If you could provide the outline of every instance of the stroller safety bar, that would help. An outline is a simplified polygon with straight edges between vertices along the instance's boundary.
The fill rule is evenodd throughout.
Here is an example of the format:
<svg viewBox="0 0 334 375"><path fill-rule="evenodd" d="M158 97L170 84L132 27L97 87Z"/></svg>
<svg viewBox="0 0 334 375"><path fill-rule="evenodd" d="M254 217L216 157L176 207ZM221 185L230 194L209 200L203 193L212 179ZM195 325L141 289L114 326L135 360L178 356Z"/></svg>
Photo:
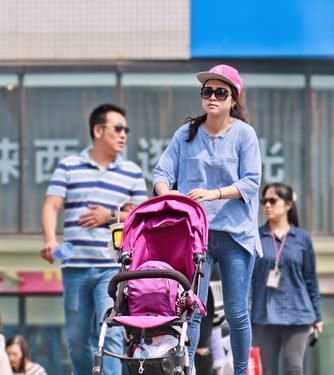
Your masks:
<svg viewBox="0 0 334 375"><path fill-rule="evenodd" d="M172 279L178 282L183 287L185 291L190 291L191 287L189 280L180 272L175 270L166 270L154 269L150 270L143 270L133 271L121 272L112 278L109 284L108 289L108 294L115 302L117 290L117 285L121 282L128 280L140 279L144 278L148 279L149 278L165 278Z"/></svg>

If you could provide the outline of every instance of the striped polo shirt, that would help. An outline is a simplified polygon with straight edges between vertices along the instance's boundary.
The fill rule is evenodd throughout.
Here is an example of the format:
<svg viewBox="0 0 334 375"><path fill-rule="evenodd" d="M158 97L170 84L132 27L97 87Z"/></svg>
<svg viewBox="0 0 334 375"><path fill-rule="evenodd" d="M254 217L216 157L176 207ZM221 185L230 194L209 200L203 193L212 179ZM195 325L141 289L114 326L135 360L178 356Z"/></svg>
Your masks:
<svg viewBox="0 0 334 375"><path fill-rule="evenodd" d="M98 205L115 210L123 206L125 202L132 201L137 205L147 199L147 189L143 174L139 166L132 162L124 159L120 155L103 170L89 157L88 148L79 154L66 157L60 161L53 175L46 193L49 196L60 196L64 198L64 241L70 241L74 246L73 256L62 261L62 267L102 267L119 266L116 262L112 260L108 247L111 235L107 224L93 229L82 228L79 223L79 216L88 211L88 205Z"/></svg>

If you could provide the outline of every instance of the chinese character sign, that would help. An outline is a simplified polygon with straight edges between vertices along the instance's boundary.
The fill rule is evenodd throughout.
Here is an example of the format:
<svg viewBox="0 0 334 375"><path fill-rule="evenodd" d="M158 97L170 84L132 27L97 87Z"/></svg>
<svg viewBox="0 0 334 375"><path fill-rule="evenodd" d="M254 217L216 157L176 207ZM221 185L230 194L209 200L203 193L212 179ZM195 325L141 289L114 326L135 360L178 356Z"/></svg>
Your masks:
<svg viewBox="0 0 334 375"><path fill-rule="evenodd" d="M148 140L145 138L139 138L139 144L140 150L138 154L138 159L140 163L145 177L147 181L152 182L152 171L158 161L160 156L168 145L171 139L152 139Z"/></svg>
<svg viewBox="0 0 334 375"><path fill-rule="evenodd" d="M77 139L50 139L38 140L34 140L34 147L35 153L34 157L35 167L35 183L38 184L49 181L53 171L59 161L63 158L78 151L79 143ZM262 158L263 168L263 179L265 183L280 182L284 180L284 166L283 147L281 142L275 142L270 146L264 137L259 140ZM148 182L152 182L152 171L158 161L160 156L170 142L170 139L140 138L138 141L139 150L137 154L137 159L143 171L145 177ZM16 142L12 142L7 138L3 138L0 142L0 179L2 185L8 185L11 179L19 179L19 144Z"/></svg>
<svg viewBox="0 0 334 375"><path fill-rule="evenodd" d="M74 139L66 140L35 140L34 144L36 151L35 156L36 176L36 183L39 184L50 180L53 171L57 163L63 158L75 152L79 145L79 141Z"/></svg>
<svg viewBox="0 0 334 375"><path fill-rule="evenodd" d="M282 155L282 142L276 142L269 147L266 139L261 138L259 141L263 167L263 178L266 184L278 182L282 182L284 178L284 159Z"/></svg>
<svg viewBox="0 0 334 375"><path fill-rule="evenodd" d="M263 177L265 183L281 182L284 178L284 159L282 152L283 147L281 142L276 142L269 147L266 139L262 138L259 142L262 157L263 169L264 170ZM152 181L152 171L158 161L160 156L168 145L170 141L169 139L153 139L149 140L145 138L141 138L139 141L140 150L138 154L138 160L140 161L141 167L144 173L144 177L150 182Z"/></svg>
<svg viewBox="0 0 334 375"><path fill-rule="evenodd" d="M1 184L5 185L9 184L11 177L17 179L19 176L19 147L18 143L12 142L7 138L3 138L0 142L0 168Z"/></svg>
<svg viewBox="0 0 334 375"><path fill-rule="evenodd" d="M35 183L39 184L50 180L53 171L59 161L63 158L77 151L79 145L79 141L75 139L61 140L63 139L57 139L53 140L34 140L35 158ZM7 185L10 183L10 179L19 179L19 144L16 142L12 142L7 138L3 138L0 142L0 177L2 185Z"/></svg>

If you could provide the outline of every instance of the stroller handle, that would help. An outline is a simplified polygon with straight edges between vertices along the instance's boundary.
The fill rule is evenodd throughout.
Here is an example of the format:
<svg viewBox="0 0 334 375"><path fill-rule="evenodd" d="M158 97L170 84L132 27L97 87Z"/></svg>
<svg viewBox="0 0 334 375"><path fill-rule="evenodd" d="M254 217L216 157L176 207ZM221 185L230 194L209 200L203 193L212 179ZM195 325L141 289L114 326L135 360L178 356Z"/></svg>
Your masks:
<svg viewBox="0 0 334 375"><path fill-rule="evenodd" d="M175 280L181 284L185 291L189 291L191 289L191 285L188 279L181 272L174 270L167 270L154 269L150 270L140 270L121 272L113 277L110 282L108 288L108 293L111 298L115 301L116 300L117 286L120 282L128 280L140 279L145 278L166 278Z"/></svg>

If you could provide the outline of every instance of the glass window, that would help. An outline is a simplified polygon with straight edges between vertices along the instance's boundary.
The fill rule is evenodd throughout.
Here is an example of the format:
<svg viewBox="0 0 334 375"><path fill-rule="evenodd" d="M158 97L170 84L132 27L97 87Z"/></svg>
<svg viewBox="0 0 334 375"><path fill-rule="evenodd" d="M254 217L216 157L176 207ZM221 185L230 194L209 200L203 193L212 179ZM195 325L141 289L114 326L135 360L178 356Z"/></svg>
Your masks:
<svg viewBox="0 0 334 375"><path fill-rule="evenodd" d="M19 324L19 302L18 297L1 295L0 302L0 316L2 320L3 325L8 328L9 327L17 327Z"/></svg>
<svg viewBox="0 0 334 375"><path fill-rule="evenodd" d="M57 375L70 374L70 366L65 341L63 330L64 326L63 307L63 303L62 296L56 296L52 295L46 296L37 296L21 295L19 296L1 296L0 301L0 312L4 328L5 337L8 338L13 335L22 334L26 339L29 345L29 349L32 360L38 362L45 368L47 373Z"/></svg>
<svg viewBox="0 0 334 375"><path fill-rule="evenodd" d="M300 198L303 191L302 187L305 180L304 167L305 158L303 140L305 97L305 77L301 75L267 74L243 74L245 89L245 101L250 123L255 129L259 138L262 160L262 187L268 183L279 182L284 182L291 185ZM302 213L305 208L303 199L299 199L297 205L300 218L304 217ZM261 208L259 214L261 225L265 220Z"/></svg>
<svg viewBox="0 0 334 375"><path fill-rule="evenodd" d="M310 224L315 232L329 234L334 234L334 170L334 114L333 106L334 96L334 76L325 75L321 76L316 75L311 77L311 108L312 114L311 118L310 141L308 146L310 169L310 177L309 182L312 195L312 199L310 203L310 211L313 215L309 215Z"/></svg>
<svg viewBox="0 0 334 375"><path fill-rule="evenodd" d="M88 121L90 112L97 106L106 102L111 102L115 100L115 85L116 79L114 74L92 73L82 74L75 73L71 74L28 74L24 77L25 95L25 111L24 118L26 130L24 141L24 152L26 164L24 176L24 232L40 232L40 210L42 201L53 171L60 159L68 155L80 151L91 143Z"/></svg>
<svg viewBox="0 0 334 375"><path fill-rule="evenodd" d="M0 74L0 165L0 200L1 204L0 221L0 233L5 232L10 233L18 231L19 225L18 215L19 215L19 124L20 108L19 101L18 76L13 74Z"/></svg>
<svg viewBox="0 0 334 375"><path fill-rule="evenodd" d="M200 84L193 74L171 73L127 73L122 76L122 85L124 89L125 107L128 111L128 121L131 128L131 132L128 143L129 144L127 157L140 165L143 170L150 189L150 185L152 178L152 170L161 154L168 144L175 130L184 124L185 118L189 116L196 116L201 114L200 95L199 96Z"/></svg>
<svg viewBox="0 0 334 375"><path fill-rule="evenodd" d="M26 326L26 336L29 343L32 358L34 358L47 369L47 373L60 374L68 373L67 369L69 365L65 341L63 335L64 318L63 313L63 301L62 296L27 296L25 304Z"/></svg>

